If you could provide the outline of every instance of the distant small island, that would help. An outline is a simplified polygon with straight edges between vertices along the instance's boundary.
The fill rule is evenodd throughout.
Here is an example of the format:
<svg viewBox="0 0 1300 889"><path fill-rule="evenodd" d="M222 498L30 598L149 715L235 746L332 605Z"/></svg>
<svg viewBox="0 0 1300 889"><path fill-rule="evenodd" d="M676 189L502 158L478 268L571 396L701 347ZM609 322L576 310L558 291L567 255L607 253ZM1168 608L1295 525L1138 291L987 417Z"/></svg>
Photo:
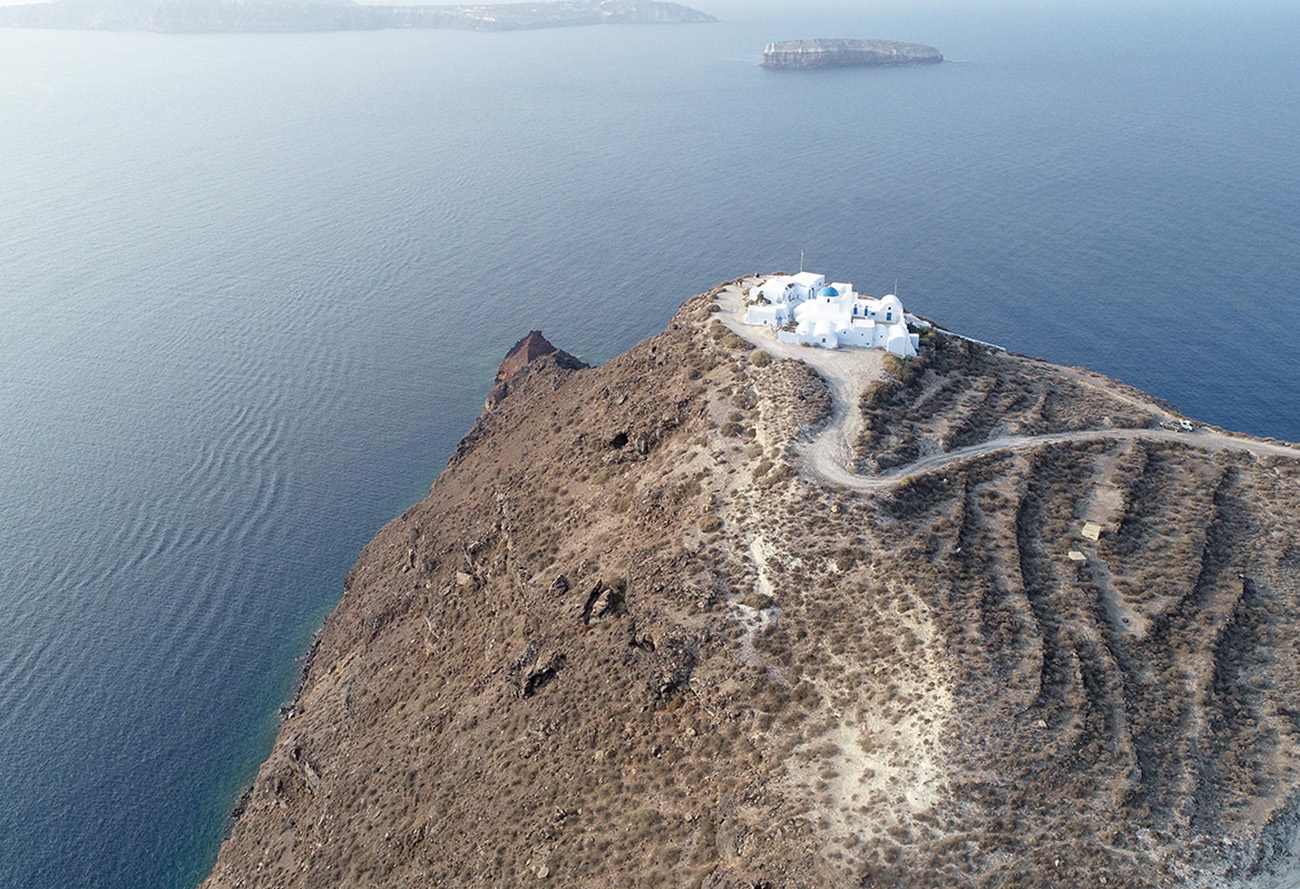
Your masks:
<svg viewBox="0 0 1300 889"><path fill-rule="evenodd" d="M176 32L286 32L368 30L395 28L414 28L503 31L606 24L687 24L716 22L715 17L677 3L642 0L558 0L551 2L448 6L409 5L393 6L364 5L348 0L57 0L0 8L0 27Z"/></svg>
<svg viewBox="0 0 1300 889"><path fill-rule="evenodd" d="M823 68L861 66L868 67L883 67L941 63L945 58L936 48L925 45L882 40L838 39L809 39L774 42L767 45L760 65L767 68Z"/></svg>

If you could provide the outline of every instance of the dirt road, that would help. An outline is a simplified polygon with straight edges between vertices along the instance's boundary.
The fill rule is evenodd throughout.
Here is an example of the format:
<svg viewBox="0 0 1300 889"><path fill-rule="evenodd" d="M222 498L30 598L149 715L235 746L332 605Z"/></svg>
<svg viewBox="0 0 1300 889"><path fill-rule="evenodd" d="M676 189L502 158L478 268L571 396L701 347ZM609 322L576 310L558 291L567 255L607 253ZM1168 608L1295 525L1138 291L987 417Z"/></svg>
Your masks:
<svg viewBox="0 0 1300 889"><path fill-rule="evenodd" d="M1205 429L1187 433L1164 429L1102 429L1043 435L1002 437L956 450L928 455L911 463L877 475L865 476L851 472L853 448L861 430L862 416L858 406L861 394L870 382L884 377L883 354L880 350L846 349L830 350L779 343L770 329L743 325L744 304L742 289L762 279L748 279L725 290L718 298L719 320L736 334L777 357L801 360L816 369L829 384L833 403L831 420L818 436L801 449L803 473L826 482L862 491L875 491L890 488L909 476L935 471L979 456L1069 442L1141 439L1176 443L1212 452L1227 449L1300 460L1300 448L1237 437ZM1108 387L1107 394L1128 400L1163 420L1175 416L1156 405ZM1099 384L1072 368L1080 383L1100 388Z"/></svg>

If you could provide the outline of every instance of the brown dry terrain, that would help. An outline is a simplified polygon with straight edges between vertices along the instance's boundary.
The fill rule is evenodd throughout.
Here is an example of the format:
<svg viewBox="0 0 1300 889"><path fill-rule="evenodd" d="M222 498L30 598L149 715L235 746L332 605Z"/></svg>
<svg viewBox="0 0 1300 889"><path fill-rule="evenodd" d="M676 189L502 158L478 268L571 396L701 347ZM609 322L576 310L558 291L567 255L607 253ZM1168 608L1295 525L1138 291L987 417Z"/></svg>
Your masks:
<svg viewBox="0 0 1300 889"><path fill-rule="evenodd" d="M964 344L929 338L915 367L804 350L817 366L759 349L717 322L746 281L688 300L666 331L598 369L576 369L559 354L544 355L504 381L426 500L383 529L362 553L313 653L300 696L245 801L206 887L833 887L1264 886L1293 865L1300 785L1300 464L1285 447L1266 453L1144 428L1167 408L1117 384L1015 356L970 354ZM849 457L859 472L901 463L902 474L876 485L833 485L815 470L821 441L848 428L866 430ZM988 451L935 464L911 460L983 441ZM1126 437L1049 438L1125 426ZM873 375L892 391L857 406ZM1050 436L1002 447L998 436ZM1080 536L1085 521L1103 528L1096 542Z"/></svg>

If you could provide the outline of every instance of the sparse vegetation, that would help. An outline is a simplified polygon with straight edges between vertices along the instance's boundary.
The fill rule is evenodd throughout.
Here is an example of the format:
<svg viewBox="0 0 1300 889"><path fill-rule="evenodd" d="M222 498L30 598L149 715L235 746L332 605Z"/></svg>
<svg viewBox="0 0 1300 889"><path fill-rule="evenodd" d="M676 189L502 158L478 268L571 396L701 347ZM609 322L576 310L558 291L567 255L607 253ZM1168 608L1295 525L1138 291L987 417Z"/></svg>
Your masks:
<svg viewBox="0 0 1300 889"><path fill-rule="evenodd" d="M669 330L600 368L575 372L543 365L520 376L485 414L424 502L380 532L359 558L340 606L324 627L298 700L219 859L212 886L317 885L827 886L1094 886L1176 886L1190 875L1249 868L1291 838L1290 802L1300 782L1300 469L1227 454L1217 459L1170 444L1100 441L998 454L911 477L887 493L859 493L814 485L793 472L792 449L830 413L825 384L804 363L747 359L711 322L718 290L685 304ZM862 399L881 449L936 445L958 429L993 431L1094 417L1120 389L1083 393L1022 388L1030 367L938 338L922 362L903 362ZM1106 529L1095 543L1079 537L1085 519ZM1088 553L1082 568L1065 557L1076 546Z"/></svg>
<svg viewBox="0 0 1300 889"><path fill-rule="evenodd" d="M1085 385L1086 379L1043 362L1003 353L954 337L930 331L920 357L906 360L889 354L882 360L890 379L872 383L863 394L860 405L865 420L857 448L857 464L864 472L878 472L908 463L927 450L954 450L1002 435L1030 435L1106 426L1118 428L1151 426L1157 402L1143 410L1140 399L1112 384Z"/></svg>

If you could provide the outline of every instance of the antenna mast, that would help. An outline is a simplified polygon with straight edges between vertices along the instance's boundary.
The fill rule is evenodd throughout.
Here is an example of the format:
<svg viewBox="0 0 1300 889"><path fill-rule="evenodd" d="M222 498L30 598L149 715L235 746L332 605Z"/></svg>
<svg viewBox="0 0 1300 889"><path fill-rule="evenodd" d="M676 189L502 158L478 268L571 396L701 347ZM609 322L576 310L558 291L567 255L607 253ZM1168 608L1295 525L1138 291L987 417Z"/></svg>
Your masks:
<svg viewBox="0 0 1300 889"><path fill-rule="evenodd" d="M804 252L805 251L801 250L800 273L802 274L804 271Z"/></svg>

